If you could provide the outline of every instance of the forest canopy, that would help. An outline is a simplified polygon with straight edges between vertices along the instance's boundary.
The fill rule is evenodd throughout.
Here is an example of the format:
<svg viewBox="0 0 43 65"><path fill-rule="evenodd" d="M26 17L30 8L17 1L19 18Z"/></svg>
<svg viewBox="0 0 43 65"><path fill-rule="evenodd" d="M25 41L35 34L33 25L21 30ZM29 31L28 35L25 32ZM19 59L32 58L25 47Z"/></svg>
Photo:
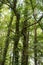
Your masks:
<svg viewBox="0 0 43 65"><path fill-rule="evenodd" d="M43 65L43 0L0 0L0 65Z"/></svg>

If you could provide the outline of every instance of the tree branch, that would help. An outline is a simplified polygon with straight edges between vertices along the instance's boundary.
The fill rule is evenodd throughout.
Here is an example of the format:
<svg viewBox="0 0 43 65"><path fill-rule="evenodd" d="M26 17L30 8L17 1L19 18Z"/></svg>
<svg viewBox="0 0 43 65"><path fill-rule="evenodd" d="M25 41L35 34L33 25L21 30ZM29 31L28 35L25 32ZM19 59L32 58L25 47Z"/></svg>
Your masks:
<svg viewBox="0 0 43 65"><path fill-rule="evenodd" d="M39 21L43 18L43 13L41 17L38 21L36 20L36 17L35 16L37 16L34 14L34 9L35 9L35 7L33 7L34 5L33 5L32 0L30 0L31 6L33 11L33 16L34 16L35 21L37 21L37 23L39 23L39 25L41 28L42 29L40 22ZM35 24L36 24L36 23ZM33 24L32 25L33 25Z"/></svg>
<svg viewBox="0 0 43 65"><path fill-rule="evenodd" d="M10 7L10 8L13 9L13 6L9 2L7 3L2 1L0 1L2 4L5 4ZM8 4L9 3L9 4Z"/></svg>
<svg viewBox="0 0 43 65"><path fill-rule="evenodd" d="M43 15L42 15L37 22L34 23L29 25L28 27L33 26L35 24L39 23L43 17Z"/></svg>

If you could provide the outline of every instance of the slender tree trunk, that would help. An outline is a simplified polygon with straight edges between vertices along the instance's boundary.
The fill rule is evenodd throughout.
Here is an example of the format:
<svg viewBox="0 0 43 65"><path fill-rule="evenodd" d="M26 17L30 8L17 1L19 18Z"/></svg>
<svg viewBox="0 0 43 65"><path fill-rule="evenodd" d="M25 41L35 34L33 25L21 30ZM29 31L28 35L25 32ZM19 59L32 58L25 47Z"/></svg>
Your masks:
<svg viewBox="0 0 43 65"><path fill-rule="evenodd" d="M22 31L23 37L23 47L22 56L21 65L28 65L28 46L29 34L27 30L28 21L26 21L27 17L27 15L28 11L26 7L25 8L25 12L24 17L25 19Z"/></svg>
<svg viewBox="0 0 43 65"><path fill-rule="evenodd" d="M28 16L27 13L28 15L27 3L25 3L25 7L24 16L25 19L22 31L23 37L23 47L22 56L21 65L28 65L28 46L29 36L29 32L27 30L28 21L26 20Z"/></svg>
<svg viewBox="0 0 43 65"><path fill-rule="evenodd" d="M34 41L34 57L35 65L37 65L37 32L36 23L34 27L35 27L34 30L35 28L34 32L35 30ZM35 10L32 0L30 0L31 5L33 13L33 14L35 20L35 24L36 22L36 16L35 12L34 8Z"/></svg>
<svg viewBox="0 0 43 65"><path fill-rule="evenodd" d="M25 21L24 24L23 35L24 36L23 43L23 47L22 58L21 65L28 65L28 41L29 37L28 39L29 35L28 36L29 33L27 31L26 25L27 27L27 21Z"/></svg>
<svg viewBox="0 0 43 65"><path fill-rule="evenodd" d="M16 6L17 0L15 0L14 3L14 11L16 18L16 29L14 38L15 38L14 42L13 55L12 65L19 65L19 53L18 48L19 36L19 25L20 15L16 9Z"/></svg>
<svg viewBox="0 0 43 65"><path fill-rule="evenodd" d="M19 20L18 20L19 18L17 19L17 21L16 21L16 32L15 32L15 37L14 38L16 39L14 40L14 48L13 48L13 64L12 65L16 64L15 65L19 65L19 61L18 60L19 59L19 52L18 52L18 42L19 42ZM18 16L19 17L19 16Z"/></svg>
<svg viewBox="0 0 43 65"><path fill-rule="evenodd" d="M34 30L35 28L34 32L35 30L34 34L35 32L34 39L34 57L35 65L37 65L37 32L36 23L34 27L35 27Z"/></svg>
<svg viewBox="0 0 43 65"><path fill-rule="evenodd" d="M28 41L29 41L29 33L27 29L28 21L26 19L27 19L28 16L28 8L27 8L27 3L25 2L25 11L24 11L24 19L26 20L24 21L23 29L22 29L22 34L23 34L23 51L22 51L22 60L21 60L21 65L28 65ZM25 0L26 1L26 0Z"/></svg>
<svg viewBox="0 0 43 65"><path fill-rule="evenodd" d="M1 65L2 61L2 44L0 47L0 65Z"/></svg>
<svg viewBox="0 0 43 65"><path fill-rule="evenodd" d="M6 56L9 44L9 39L11 28L13 17L14 15L12 13L11 19L9 24L8 29L6 40L5 45L3 56L2 64L0 65L4 65L5 64Z"/></svg>

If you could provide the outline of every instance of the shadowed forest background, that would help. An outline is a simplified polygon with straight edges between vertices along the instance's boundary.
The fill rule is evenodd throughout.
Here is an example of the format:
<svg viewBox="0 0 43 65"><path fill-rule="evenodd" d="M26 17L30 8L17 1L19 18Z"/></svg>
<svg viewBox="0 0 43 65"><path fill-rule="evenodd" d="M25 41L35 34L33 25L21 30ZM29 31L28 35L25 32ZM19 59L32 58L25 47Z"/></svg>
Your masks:
<svg viewBox="0 0 43 65"><path fill-rule="evenodd" d="M43 65L43 0L0 0L0 65Z"/></svg>

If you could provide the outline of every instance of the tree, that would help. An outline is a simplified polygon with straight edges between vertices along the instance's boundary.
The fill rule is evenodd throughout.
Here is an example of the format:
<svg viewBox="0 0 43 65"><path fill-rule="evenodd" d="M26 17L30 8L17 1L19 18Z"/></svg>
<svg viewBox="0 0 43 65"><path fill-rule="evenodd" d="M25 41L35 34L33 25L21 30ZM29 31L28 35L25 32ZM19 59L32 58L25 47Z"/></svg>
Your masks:
<svg viewBox="0 0 43 65"><path fill-rule="evenodd" d="M30 65L35 63L35 65L41 64L42 65L43 63L42 59L43 57L43 5L41 4L43 4L41 0L36 1L38 0L17 0L19 1L15 0L0 0L0 7L1 5L0 10L0 16L1 14L0 19L0 64L3 65L29 65L30 63Z"/></svg>

